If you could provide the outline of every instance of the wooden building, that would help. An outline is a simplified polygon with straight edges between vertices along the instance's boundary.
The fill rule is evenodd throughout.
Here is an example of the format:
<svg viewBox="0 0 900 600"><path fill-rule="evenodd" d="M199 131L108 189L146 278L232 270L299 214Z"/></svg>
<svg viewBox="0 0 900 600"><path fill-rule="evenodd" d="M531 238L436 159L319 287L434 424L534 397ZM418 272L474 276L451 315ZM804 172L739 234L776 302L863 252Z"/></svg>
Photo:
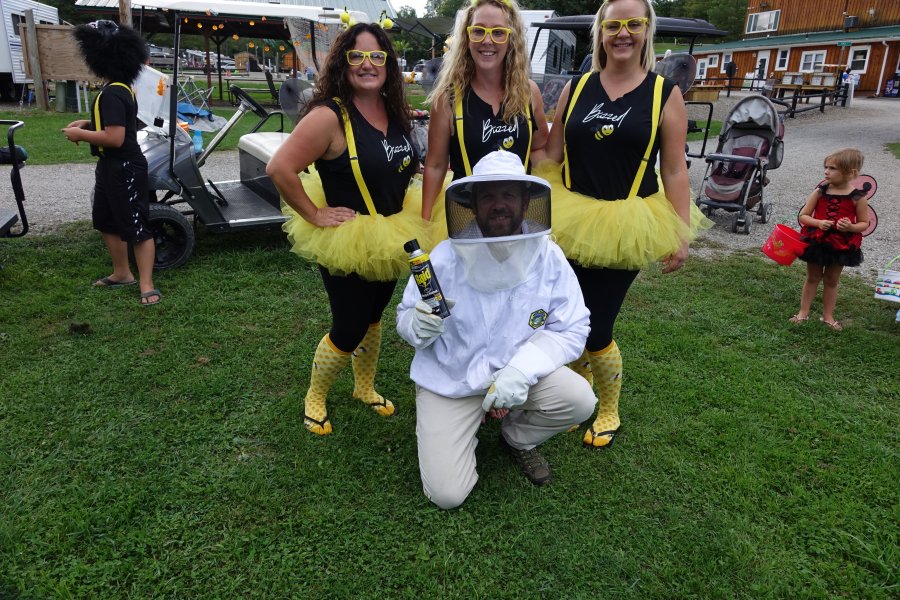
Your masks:
<svg viewBox="0 0 900 600"><path fill-rule="evenodd" d="M849 67L857 83L857 92L898 97L900 86L900 0L747 0L744 36L742 40L695 47L694 53L698 61L698 79L720 84L725 76L725 66L732 60L735 64L735 75L745 87L768 79L786 83L826 83L836 80Z"/></svg>

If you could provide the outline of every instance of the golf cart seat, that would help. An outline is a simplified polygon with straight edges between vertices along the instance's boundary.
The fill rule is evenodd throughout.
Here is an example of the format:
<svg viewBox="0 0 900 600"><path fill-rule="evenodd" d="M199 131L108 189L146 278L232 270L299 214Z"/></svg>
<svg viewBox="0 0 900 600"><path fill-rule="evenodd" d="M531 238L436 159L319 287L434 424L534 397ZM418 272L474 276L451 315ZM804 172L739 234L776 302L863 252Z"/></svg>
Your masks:
<svg viewBox="0 0 900 600"><path fill-rule="evenodd" d="M268 163L274 153L287 138L290 133L280 132L258 132L256 133L246 134L241 137L238 144L238 148L241 153L245 153L263 163L264 165Z"/></svg>
<svg viewBox="0 0 900 600"><path fill-rule="evenodd" d="M238 142L240 175L241 181L248 187L263 197L271 199L273 207L280 210L278 204L279 195L274 185L266 174L266 167L275 152L288 137L290 133L278 132L259 132L243 135Z"/></svg>

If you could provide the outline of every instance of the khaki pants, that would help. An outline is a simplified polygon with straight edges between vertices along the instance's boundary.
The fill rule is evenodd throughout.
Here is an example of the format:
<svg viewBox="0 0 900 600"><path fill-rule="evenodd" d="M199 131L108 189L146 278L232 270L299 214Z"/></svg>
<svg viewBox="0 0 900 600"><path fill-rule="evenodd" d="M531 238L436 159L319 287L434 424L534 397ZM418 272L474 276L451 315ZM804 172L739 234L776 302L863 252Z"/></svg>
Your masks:
<svg viewBox="0 0 900 600"><path fill-rule="evenodd" d="M461 505L477 482L475 451L478 441L476 435L481 424L483 395L460 398L447 398L417 386L416 404L418 453L420 470L425 495L439 507L447 509ZM530 449L592 416L597 400L591 388L584 378L564 366L534 384L530 390L527 401L508 414L502 421L501 433L510 446L519 449Z"/></svg>

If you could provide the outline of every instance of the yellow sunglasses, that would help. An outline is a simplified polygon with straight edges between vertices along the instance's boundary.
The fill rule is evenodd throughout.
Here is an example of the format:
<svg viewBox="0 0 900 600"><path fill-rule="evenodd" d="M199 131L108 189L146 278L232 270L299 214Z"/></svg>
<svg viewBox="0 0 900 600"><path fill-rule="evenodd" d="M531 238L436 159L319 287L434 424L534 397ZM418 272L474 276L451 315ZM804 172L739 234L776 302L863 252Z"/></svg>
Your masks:
<svg viewBox="0 0 900 600"><path fill-rule="evenodd" d="M476 43L482 42L489 35L492 42L496 44L505 44L508 40L512 30L506 27L498 27L488 28L480 26L468 26L467 29L469 40Z"/></svg>
<svg viewBox="0 0 900 600"><path fill-rule="evenodd" d="M367 57L372 66L379 67L386 65L387 55L386 51L372 51L350 50L345 53L348 64L352 66L361 66Z"/></svg>
<svg viewBox="0 0 900 600"><path fill-rule="evenodd" d="M639 17L641 18L619 19L605 19L601 21L601 30L607 35L614 36L618 34L624 26L629 34L639 34L645 31L649 22L649 17Z"/></svg>

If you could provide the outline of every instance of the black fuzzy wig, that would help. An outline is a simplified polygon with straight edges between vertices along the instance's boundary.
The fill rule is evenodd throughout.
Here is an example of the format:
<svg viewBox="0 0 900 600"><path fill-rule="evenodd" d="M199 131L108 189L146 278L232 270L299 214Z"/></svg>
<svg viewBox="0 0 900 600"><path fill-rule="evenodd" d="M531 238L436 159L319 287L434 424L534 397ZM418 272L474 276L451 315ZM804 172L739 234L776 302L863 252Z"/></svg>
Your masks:
<svg viewBox="0 0 900 600"><path fill-rule="evenodd" d="M90 70L99 77L110 82L122 82L130 85L137 77L149 57L148 49L141 35L132 29L107 20L101 20L75 27L73 33L78 43L82 55Z"/></svg>

